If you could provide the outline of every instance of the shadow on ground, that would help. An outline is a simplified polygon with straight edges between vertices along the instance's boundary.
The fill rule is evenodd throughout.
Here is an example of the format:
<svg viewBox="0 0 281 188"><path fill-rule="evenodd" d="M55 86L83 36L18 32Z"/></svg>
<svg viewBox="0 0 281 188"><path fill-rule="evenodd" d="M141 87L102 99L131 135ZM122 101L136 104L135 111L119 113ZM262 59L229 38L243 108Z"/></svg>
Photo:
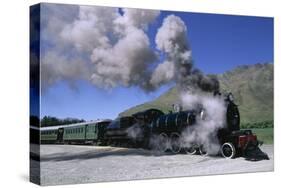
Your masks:
<svg viewBox="0 0 281 188"><path fill-rule="evenodd" d="M42 162L49 161L59 161L78 160L82 159L84 160L96 158L102 158L110 156L153 156L157 157L170 155L174 155L174 154L167 152L169 153L164 153L160 152L152 151L141 149L133 149L119 148L117 149L108 149L101 151L91 151L75 153L64 152L53 154L45 155L40 157L40 161Z"/></svg>

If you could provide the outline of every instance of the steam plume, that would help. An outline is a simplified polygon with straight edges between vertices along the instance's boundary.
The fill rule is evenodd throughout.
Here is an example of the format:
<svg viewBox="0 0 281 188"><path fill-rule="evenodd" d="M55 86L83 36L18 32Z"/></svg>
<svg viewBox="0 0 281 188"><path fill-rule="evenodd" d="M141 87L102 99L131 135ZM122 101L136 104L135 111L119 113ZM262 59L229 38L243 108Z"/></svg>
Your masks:
<svg viewBox="0 0 281 188"><path fill-rule="evenodd" d="M226 122L225 118L226 110L225 104L223 98L216 96L206 94L193 94L190 92L182 93L181 98L184 109L198 109L199 105L203 110L203 117L197 117L196 125L186 128L182 133L182 146L187 147L191 147L195 143L198 145L203 145L208 154L218 154L220 147L219 142L217 139L217 131L221 128L225 127L225 122Z"/></svg>

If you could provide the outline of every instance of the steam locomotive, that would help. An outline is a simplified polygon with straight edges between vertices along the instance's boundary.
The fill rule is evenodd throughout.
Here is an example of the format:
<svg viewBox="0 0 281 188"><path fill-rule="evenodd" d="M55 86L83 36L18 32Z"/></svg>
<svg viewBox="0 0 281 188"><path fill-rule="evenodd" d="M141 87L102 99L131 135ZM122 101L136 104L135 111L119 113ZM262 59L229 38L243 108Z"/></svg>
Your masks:
<svg viewBox="0 0 281 188"><path fill-rule="evenodd" d="M200 153L201 155L205 155L209 154L205 144L194 141L185 145L185 138L183 134L185 131L196 127L198 119L203 118L204 113L204 109L198 110L198 109L173 112L166 114L157 109L149 109L144 111L136 113L130 116L120 117L112 121L110 120L101 120L94 122L87 122L76 124L42 128L40 129L41 137L41 143L88 143L100 145L120 145L124 144L136 147L152 148L163 152L170 150L174 153L184 152L190 154ZM226 111L226 126L216 131L214 136L219 146L219 151L224 158L235 158L236 156L243 155L248 149L257 147L259 143L256 136L249 130L240 130L240 117L237 105L234 103L232 94L228 94L225 99Z"/></svg>

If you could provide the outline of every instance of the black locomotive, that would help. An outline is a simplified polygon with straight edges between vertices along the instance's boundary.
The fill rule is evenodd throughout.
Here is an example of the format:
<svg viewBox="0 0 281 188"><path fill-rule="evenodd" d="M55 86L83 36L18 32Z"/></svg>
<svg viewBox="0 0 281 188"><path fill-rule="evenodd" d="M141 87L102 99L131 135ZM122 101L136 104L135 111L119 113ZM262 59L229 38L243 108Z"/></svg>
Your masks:
<svg viewBox="0 0 281 188"><path fill-rule="evenodd" d="M202 109L188 110L165 114L161 111L156 109L147 109L149 110L142 111L127 117L121 117L111 122L106 129L105 134L105 138L110 146L112 144L114 145L130 143L147 148L153 148L163 152L167 151L169 149L174 153L178 153L182 151L191 154L199 153L206 156L208 153L203 144L194 142L191 144L184 144L183 134L182 133L190 127L197 125L196 121L200 118L202 118L203 113ZM216 139L220 148L219 150L222 156L226 158L233 158L240 155L243 155L246 150L257 147L258 143L257 137L249 130L240 130L240 117L237 105L234 103L232 94L231 93L225 96L226 114L226 125L215 132L214 139Z"/></svg>

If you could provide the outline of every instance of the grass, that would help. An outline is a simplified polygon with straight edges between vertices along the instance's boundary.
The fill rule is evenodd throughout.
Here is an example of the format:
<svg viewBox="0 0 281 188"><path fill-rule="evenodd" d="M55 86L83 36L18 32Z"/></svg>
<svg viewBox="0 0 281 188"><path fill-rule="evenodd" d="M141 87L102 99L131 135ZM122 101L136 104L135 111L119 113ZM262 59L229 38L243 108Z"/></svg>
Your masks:
<svg viewBox="0 0 281 188"><path fill-rule="evenodd" d="M273 137L274 139L273 132L274 132L273 128L255 128L250 130L254 131L252 132L257 135L258 140L263 141L265 145L266 144L273 144Z"/></svg>

